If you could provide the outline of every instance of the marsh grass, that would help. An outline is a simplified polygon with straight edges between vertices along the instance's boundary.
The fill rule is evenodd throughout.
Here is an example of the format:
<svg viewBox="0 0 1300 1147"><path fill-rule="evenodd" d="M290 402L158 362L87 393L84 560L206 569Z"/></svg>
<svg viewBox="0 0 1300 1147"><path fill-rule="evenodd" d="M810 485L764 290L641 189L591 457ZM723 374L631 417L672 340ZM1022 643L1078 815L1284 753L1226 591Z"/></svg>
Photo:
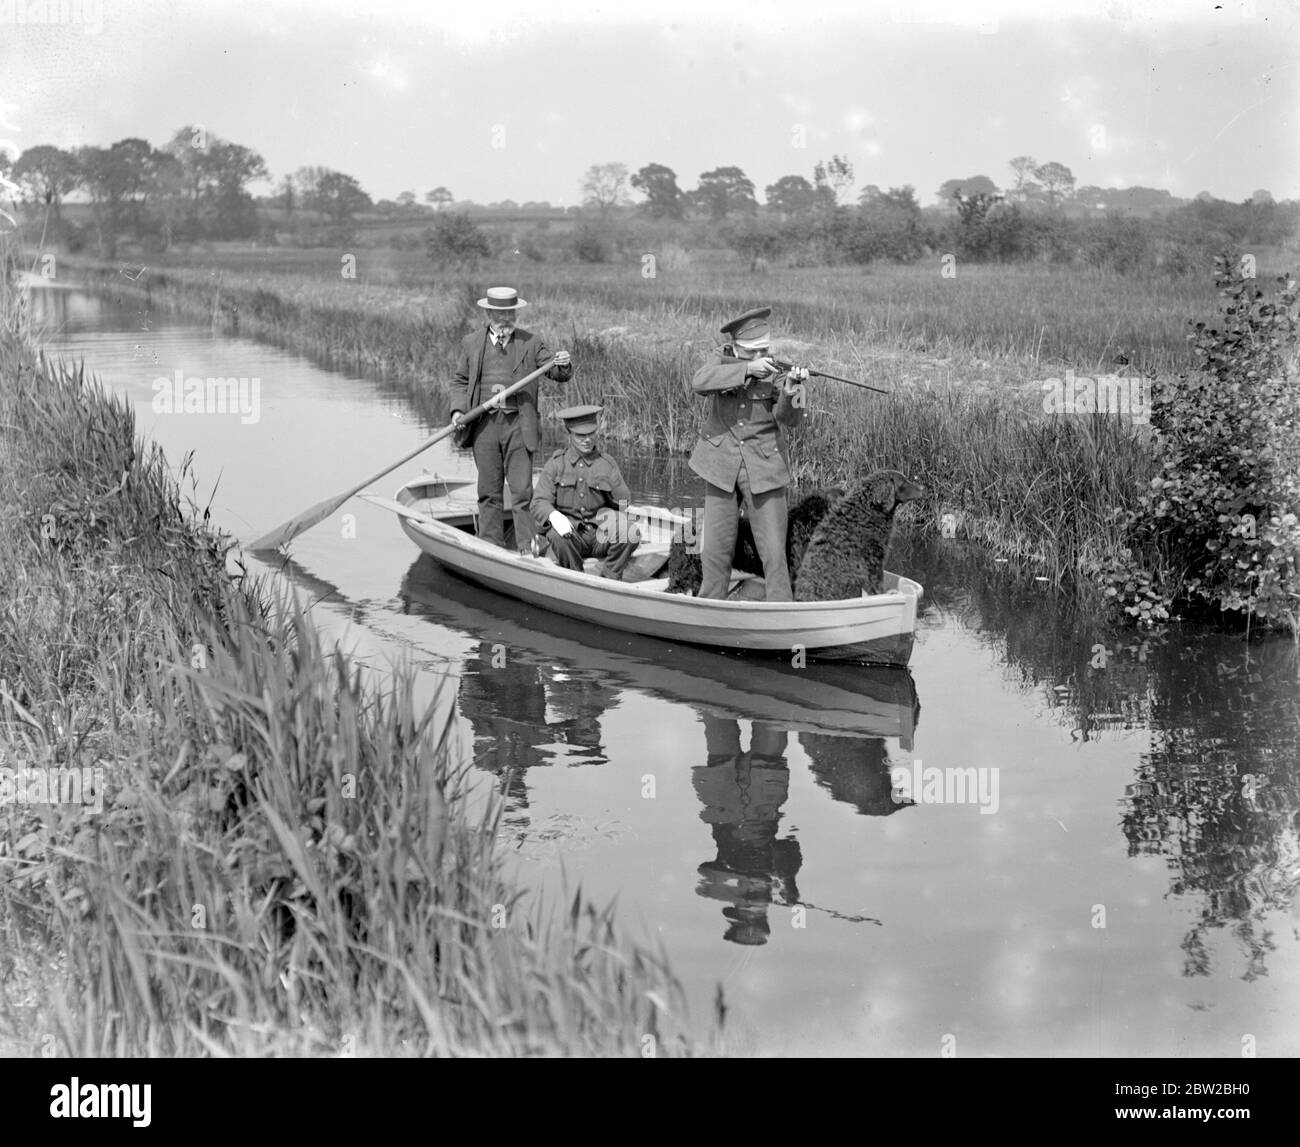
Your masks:
<svg viewBox="0 0 1300 1147"><path fill-rule="evenodd" d="M576 891L558 906L526 897L503 876L498 801L469 800L467 775L447 738L452 698L444 689L421 708L412 669L398 666L384 688L374 688L340 651L327 649L307 614L246 577L227 573L228 541L206 529L206 512L186 503L160 452L137 443L130 409L76 369L43 362L28 340L20 294L0 292L0 466L7 502L0 531L0 740L6 767L99 767L107 780L102 812L68 803L0 805L0 1022L9 1052L81 1055L681 1055L705 1044L686 1023L683 996L662 952L627 942L612 915Z"/></svg>

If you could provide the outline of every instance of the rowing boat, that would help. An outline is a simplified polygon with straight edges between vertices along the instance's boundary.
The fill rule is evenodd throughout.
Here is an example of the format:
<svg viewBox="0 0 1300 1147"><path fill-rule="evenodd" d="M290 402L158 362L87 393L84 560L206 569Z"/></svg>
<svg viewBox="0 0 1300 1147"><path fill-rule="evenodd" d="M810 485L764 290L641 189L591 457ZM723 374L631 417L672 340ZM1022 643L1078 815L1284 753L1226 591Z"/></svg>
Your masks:
<svg viewBox="0 0 1300 1147"><path fill-rule="evenodd" d="M634 507L631 514L642 522L648 539L638 551L634 580L619 581L565 569L545 556L520 555L474 536L473 478L424 474L400 486L393 500L367 495L368 500L395 513L404 532L421 550L464 579L535 606L594 625L691 645L815 660L906 666L911 654L922 587L913 580L886 571L883 593L839 601L791 602L704 599L667 592L668 578L651 576L666 558L671 514L651 507Z"/></svg>

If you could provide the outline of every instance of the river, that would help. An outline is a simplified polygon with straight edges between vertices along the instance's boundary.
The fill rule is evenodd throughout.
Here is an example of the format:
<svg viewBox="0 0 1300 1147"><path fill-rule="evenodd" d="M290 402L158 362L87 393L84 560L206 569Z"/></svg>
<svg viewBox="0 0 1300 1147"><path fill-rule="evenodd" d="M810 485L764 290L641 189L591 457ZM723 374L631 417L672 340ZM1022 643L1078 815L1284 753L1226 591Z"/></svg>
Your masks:
<svg viewBox="0 0 1300 1147"><path fill-rule="evenodd" d="M663 946L702 1026L722 984L732 1053L957 1056L1272 1056L1300 1054L1300 662L1294 644L1174 628L1163 637L1088 628L1066 600L1029 575L1014 575L961 542L897 540L889 565L927 587L911 672L759 663L598 631L468 586L418 554L387 511L354 499L334 518L297 538L284 567L248 563L304 594L324 629L377 669L401 660L419 667L422 695L454 709L455 743L508 801L504 835L523 880L554 903L577 886L600 903L614 899L629 934ZM34 291L52 353L78 359L136 407L139 432L159 442L174 465L192 450L197 502L210 505L214 522L244 543L391 462L435 429L400 387L323 369L285 351L74 290ZM256 414L155 412L153 383L181 375L258 378ZM698 484L680 462L639 458L623 466L637 500L679 507L698 503ZM469 465L442 443L374 487L383 496L422 469L464 474ZM919 781L912 803L892 799L898 767ZM960 801L955 778L975 782Z"/></svg>

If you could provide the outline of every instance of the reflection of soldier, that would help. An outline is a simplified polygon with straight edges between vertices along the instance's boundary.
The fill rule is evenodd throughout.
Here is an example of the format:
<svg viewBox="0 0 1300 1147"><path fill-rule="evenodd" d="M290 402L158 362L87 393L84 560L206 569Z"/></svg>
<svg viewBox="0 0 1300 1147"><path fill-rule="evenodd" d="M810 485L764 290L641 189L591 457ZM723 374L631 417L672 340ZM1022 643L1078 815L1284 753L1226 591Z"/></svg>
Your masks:
<svg viewBox="0 0 1300 1147"><path fill-rule="evenodd" d="M523 774L526 769L546 762L538 747L553 740L546 724L546 693L536 664L513 658L505 647L484 641L476 658L467 661L459 692L461 713L470 720L475 736L475 765L502 777L503 792L523 807L527 807L527 793Z"/></svg>
<svg viewBox="0 0 1300 1147"><path fill-rule="evenodd" d="M798 740L810 759L810 768L817 782L830 791L833 798L854 806L861 814L871 816L886 816L910 805L911 801L895 802L892 798L893 785L885 742L882 738L860 738L801 732Z"/></svg>
<svg viewBox="0 0 1300 1147"><path fill-rule="evenodd" d="M766 912L769 903L792 904L799 900L795 879L802 861L797 839L775 839L782 806L788 795L788 769L784 755L787 738L786 730L754 721L749 752L741 751L739 725L735 720L702 713L708 756L708 765L692 769L694 787L704 807L700 818L711 825L718 859L699 865L699 895L728 902L722 913L730 923L723 938L744 945L762 945L771 931Z"/></svg>
<svg viewBox="0 0 1300 1147"><path fill-rule="evenodd" d="M546 685L549 704L559 722L552 725L553 735L560 735L568 745L582 748L593 758L585 763L603 764L607 761L601 741L600 717L614 701L615 692L594 676L582 674L556 673L549 677Z"/></svg>

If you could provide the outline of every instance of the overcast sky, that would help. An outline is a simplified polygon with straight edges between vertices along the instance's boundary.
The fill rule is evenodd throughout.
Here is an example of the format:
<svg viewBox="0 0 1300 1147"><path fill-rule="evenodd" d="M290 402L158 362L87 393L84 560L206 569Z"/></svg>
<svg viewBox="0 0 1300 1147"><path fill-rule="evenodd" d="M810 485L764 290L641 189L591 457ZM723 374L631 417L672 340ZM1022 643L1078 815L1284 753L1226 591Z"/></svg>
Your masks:
<svg viewBox="0 0 1300 1147"><path fill-rule="evenodd" d="M276 179L307 164L349 172L376 200L444 185L464 200L577 203L582 175L592 163L667 164L685 190L716 165L739 165L762 191L783 174L812 175L813 164L838 152L854 164L857 187L913 184L925 203L945 179L983 174L1006 186L1011 156L1063 162L1082 184L1159 186L1186 198L1204 190L1237 201L1264 187L1280 198L1300 198L1300 142L1297 119L1300 6L1295 0L1043 0L871 3L751 0L653 0L642 6L535 1L279 0L0 0L0 137L21 149L37 143L105 145L131 135L161 146L182 124L193 123L260 152Z"/></svg>

